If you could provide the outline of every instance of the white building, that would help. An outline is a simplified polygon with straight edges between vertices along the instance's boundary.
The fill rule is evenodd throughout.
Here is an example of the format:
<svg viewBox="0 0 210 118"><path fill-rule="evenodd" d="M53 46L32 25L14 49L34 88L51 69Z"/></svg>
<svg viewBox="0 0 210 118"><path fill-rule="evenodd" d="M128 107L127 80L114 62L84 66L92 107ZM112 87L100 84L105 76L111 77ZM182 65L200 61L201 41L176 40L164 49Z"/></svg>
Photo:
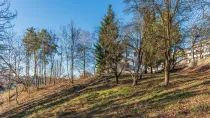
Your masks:
<svg viewBox="0 0 210 118"><path fill-rule="evenodd" d="M132 70L135 70L133 69L137 68L138 64L138 59L137 54L133 49L129 48L128 47L125 54L124 52L124 60L123 58L124 62L126 59L127 63L126 67L128 67Z"/></svg>
<svg viewBox="0 0 210 118"><path fill-rule="evenodd" d="M138 67L138 55L135 50L132 50L134 49L128 47L126 50L126 53L123 54L124 58L122 59L122 63L126 63L127 64L124 69L123 72L124 73L128 73L132 72L133 74L134 70L136 70ZM145 70L145 69L143 62L140 68L139 72L144 72ZM162 66L160 66L159 65L158 70L154 68L153 67L153 72L162 70ZM148 72L150 71L148 68Z"/></svg>
<svg viewBox="0 0 210 118"><path fill-rule="evenodd" d="M193 45L193 49L191 47L191 49L189 48L185 50L186 57L187 59L186 58L186 63L189 65L191 65L193 61L193 56L194 55L195 63L198 63L200 60L205 59L210 56L210 39L206 40L200 41L196 43ZM194 51L194 54L193 54L192 50Z"/></svg>

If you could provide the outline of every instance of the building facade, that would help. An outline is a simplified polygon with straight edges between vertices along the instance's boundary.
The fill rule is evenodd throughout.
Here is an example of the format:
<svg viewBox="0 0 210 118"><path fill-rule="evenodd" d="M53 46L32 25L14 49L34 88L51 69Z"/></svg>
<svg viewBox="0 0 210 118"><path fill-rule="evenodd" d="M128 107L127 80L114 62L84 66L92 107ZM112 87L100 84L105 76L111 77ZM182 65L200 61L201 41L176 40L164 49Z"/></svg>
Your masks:
<svg viewBox="0 0 210 118"><path fill-rule="evenodd" d="M205 59L209 57L210 55L210 39L206 40L205 40L197 42L191 46L193 47L191 48L185 49L186 59L185 61L188 66L192 65L193 64L193 60L194 58L194 63L196 64L203 59Z"/></svg>
<svg viewBox="0 0 210 118"><path fill-rule="evenodd" d="M121 62L124 64L126 64L124 70L123 68L123 73L129 73L132 72L133 74L138 67L138 55L135 50L129 47L128 46L124 54L123 55L124 58L123 58ZM142 62L139 72L140 74L140 72L144 73L145 71L145 66L143 62ZM153 72L161 71L162 69L162 65L161 65L157 67L152 69ZM151 69L147 69L149 73L151 70Z"/></svg>

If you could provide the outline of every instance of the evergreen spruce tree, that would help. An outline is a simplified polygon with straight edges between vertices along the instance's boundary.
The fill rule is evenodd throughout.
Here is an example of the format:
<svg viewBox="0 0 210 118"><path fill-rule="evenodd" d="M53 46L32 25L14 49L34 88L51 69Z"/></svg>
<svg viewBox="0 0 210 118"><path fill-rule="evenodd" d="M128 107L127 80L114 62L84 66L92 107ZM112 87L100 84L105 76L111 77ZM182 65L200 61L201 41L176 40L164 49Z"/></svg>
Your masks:
<svg viewBox="0 0 210 118"><path fill-rule="evenodd" d="M100 44L99 42L98 44L94 45L95 49L95 53L94 51L96 60L97 70L96 71L99 75L103 73L105 68L104 69L105 65L105 59L104 61L105 56L105 53L103 48Z"/></svg>
<svg viewBox="0 0 210 118"><path fill-rule="evenodd" d="M101 23L99 34L99 41L97 45L95 45L96 50L95 51L96 58L97 64L97 71L100 74L104 72L109 75L112 74L114 75L116 79L116 83L118 84L118 79L119 75L123 72L118 72L119 68L118 68L120 60L122 59L123 48L122 43L119 39L118 37L119 37L118 23L115 19L115 15L111 5L109 5L107 14L104 17L102 22Z"/></svg>
<svg viewBox="0 0 210 118"><path fill-rule="evenodd" d="M115 22L115 15L112 9L112 5L109 5L108 7L108 11L106 15L104 17L102 22L101 20L101 24L99 32L99 40L98 44L95 45L95 55L96 59L97 69L98 74L102 74L104 71L108 69L107 64L109 54L108 50L111 46L110 42L112 42L117 39L118 35L117 22Z"/></svg>

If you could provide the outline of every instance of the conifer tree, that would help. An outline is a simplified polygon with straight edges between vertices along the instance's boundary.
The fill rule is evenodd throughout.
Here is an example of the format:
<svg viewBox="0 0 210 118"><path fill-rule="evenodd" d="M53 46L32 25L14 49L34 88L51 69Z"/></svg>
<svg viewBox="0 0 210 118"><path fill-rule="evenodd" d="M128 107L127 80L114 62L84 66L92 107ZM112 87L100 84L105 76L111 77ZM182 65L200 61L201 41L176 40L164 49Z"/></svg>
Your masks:
<svg viewBox="0 0 210 118"><path fill-rule="evenodd" d="M105 59L105 52L103 51L105 51L101 45L100 44L99 42L98 44L94 45L95 49L94 53L95 53L96 62L97 70L96 71L99 75L103 73L104 72L105 62L104 57Z"/></svg>
<svg viewBox="0 0 210 118"><path fill-rule="evenodd" d="M105 15L102 22L101 21L101 25L99 33L99 44L98 44L95 46L97 50L95 52L97 60L97 70L100 72L104 71L105 69L107 74L114 74L114 75L116 79L116 83L118 84L118 79L119 75L123 72L118 72L119 68L118 69L119 63L119 62L122 58L122 53L123 51L122 46L123 48L122 43L119 39L119 36L118 23L115 19L115 15L113 10L112 9L112 5L109 5L107 14Z"/></svg>
<svg viewBox="0 0 210 118"><path fill-rule="evenodd" d="M41 49L40 53L41 53L42 60L44 63L44 83L46 86L46 70L47 56L49 56L52 51L56 49L56 45L53 40L54 39L46 29L42 29L39 33L38 31L38 37L40 41L41 45L40 43Z"/></svg>
<svg viewBox="0 0 210 118"><path fill-rule="evenodd" d="M26 48L27 52L29 52L31 55L33 52L34 60L34 76L35 84L38 88L37 80L38 82L37 77L37 51L40 47L40 40L37 36L37 33L36 33L34 28L32 27L28 29L27 28L27 32L24 39L24 44Z"/></svg>

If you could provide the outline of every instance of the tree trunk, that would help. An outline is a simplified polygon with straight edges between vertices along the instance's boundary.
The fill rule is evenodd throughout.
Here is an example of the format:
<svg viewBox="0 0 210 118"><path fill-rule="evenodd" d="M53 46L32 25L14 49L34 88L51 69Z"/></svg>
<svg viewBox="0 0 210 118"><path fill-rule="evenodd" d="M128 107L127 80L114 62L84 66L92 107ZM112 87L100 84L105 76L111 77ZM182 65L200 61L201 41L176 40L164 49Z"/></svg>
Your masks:
<svg viewBox="0 0 210 118"><path fill-rule="evenodd" d="M170 70L170 65L168 60L166 60L165 63L165 85L167 86L169 84Z"/></svg>
<svg viewBox="0 0 210 118"><path fill-rule="evenodd" d="M34 49L34 74L35 86L38 87L38 82L37 75L35 74L37 74L36 70L37 72L37 68L36 55L36 51Z"/></svg>
<svg viewBox="0 0 210 118"><path fill-rule="evenodd" d="M50 77L49 84L51 84L53 71L53 66L51 64L51 71L50 69L51 73L50 71Z"/></svg>
<svg viewBox="0 0 210 118"><path fill-rule="evenodd" d="M11 68L9 71L9 76L8 89L8 101L10 105L10 95L11 83Z"/></svg>
<svg viewBox="0 0 210 118"><path fill-rule="evenodd" d="M84 58L84 63L83 61L84 65L84 69L83 67L84 73L84 78L86 78L86 49L84 47L84 56L83 54Z"/></svg>
<svg viewBox="0 0 210 118"><path fill-rule="evenodd" d="M203 57L202 54L203 56L202 45L201 40L200 42L200 46L199 50L200 54L200 59L204 58Z"/></svg>
<svg viewBox="0 0 210 118"><path fill-rule="evenodd" d="M40 75L39 75L41 72L41 67L40 66L42 65L38 65L37 68L37 83L39 84L37 84L39 88L40 84Z"/></svg>
<svg viewBox="0 0 210 118"><path fill-rule="evenodd" d="M115 78L116 80L116 84L119 84L119 80L117 75Z"/></svg>
<svg viewBox="0 0 210 118"><path fill-rule="evenodd" d="M145 66L145 74L149 73L147 71L147 66L145 64L144 68Z"/></svg>
<svg viewBox="0 0 210 118"><path fill-rule="evenodd" d="M153 74L153 69L151 65L151 68L150 66L151 74Z"/></svg>
<svg viewBox="0 0 210 118"><path fill-rule="evenodd" d="M56 71L55 73L56 69L56 64L54 66L53 73L54 85L55 85L56 81L55 83L56 75Z"/></svg>
<svg viewBox="0 0 210 118"><path fill-rule="evenodd" d="M18 105L18 86L16 81L16 102Z"/></svg>
<svg viewBox="0 0 210 118"><path fill-rule="evenodd" d="M140 79L141 81L142 78L142 74L141 72L139 80Z"/></svg>
<svg viewBox="0 0 210 118"><path fill-rule="evenodd" d="M27 85L29 85L31 81L29 80L31 80L30 77L30 72L29 74L30 66L30 61L29 52L27 52L26 59L27 60L26 65L26 75Z"/></svg>
<svg viewBox="0 0 210 118"><path fill-rule="evenodd" d="M133 86L137 85L138 83L138 77L136 75L133 79Z"/></svg>
<svg viewBox="0 0 210 118"><path fill-rule="evenodd" d="M166 0L167 8L167 28L166 26L167 34L167 38L165 40L165 49L166 47L165 52L165 85L167 86L169 84L170 72L170 49L171 45L170 41L171 43L170 39L171 35L170 37L170 29L172 22L171 16L170 13L170 0Z"/></svg>
<svg viewBox="0 0 210 118"><path fill-rule="evenodd" d="M48 85L47 84L46 71L46 61L45 52L44 54L44 85Z"/></svg>
<svg viewBox="0 0 210 118"><path fill-rule="evenodd" d="M18 99L17 101L18 97L18 90L17 79L15 82L16 95L15 93L16 98L16 102L18 105ZM15 70L17 73L17 60L15 55ZM16 76L15 77L14 79L16 79ZM19 77L19 72L18 75ZM18 65L18 67L19 67L19 66Z"/></svg>
<svg viewBox="0 0 210 118"><path fill-rule="evenodd" d="M138 53L138 66L136 70L134 79L133 80L133 86L137 85L138 82L139 72L141 66L142 58L141 47L140 50Z"/></svg>
<svg viewBox="0 0 210 118"><path fill-rule="evenodd" d="M56 80L60 79L59 78L59 60L57 60L56 67L57 65L56 70Z"/></svg>
<svg viewBox="0 0 210 118"><path fill-rule="evenodd" d="M173 63L172 66L172 72L175 72L176 63Z"/></svg>
<svg viewBox="0 0 210 118"><path fill-rule="evenodd" d="M8 101L10 105L10 96L11 82L11 67L9 69L9 76L8 80L9 78L8 85ZM11 65L11 52L10 51L12 50L9 50L9 64Z"/></svg>
<svg viewBox="0 0 210 118"><path fill-rule="evenodd" d="M69 66L68 60L69 58L67 52L66 55L66 64L67 62L66 66L68 78L70 81L69 73L69 69L68 64Z"/></svg>
<svg viewBox="0 0 210 118"><path fill-rule="evenodd" d="M62 75L62 65L63 59L63 55L62 50L63 52L62 47L61 45L61 53L60 66L60 78Z"/></svg>
<svg viewBox="0 0 210 118"><path fill-rule="evenodd" d="M71 83L74 84L74 55L72 51L71 64Z"/></svg>
<svg viewBox="0 0 210 118"><path fill-rule="evenodd" d="M192 61L194 62L191 62L193 67L194 66L196 65L195 59L194 46L194 41L192 41L192 46L191 50L192 56ZM193 39L192 38L192 40L193 40Z"/></svg>

